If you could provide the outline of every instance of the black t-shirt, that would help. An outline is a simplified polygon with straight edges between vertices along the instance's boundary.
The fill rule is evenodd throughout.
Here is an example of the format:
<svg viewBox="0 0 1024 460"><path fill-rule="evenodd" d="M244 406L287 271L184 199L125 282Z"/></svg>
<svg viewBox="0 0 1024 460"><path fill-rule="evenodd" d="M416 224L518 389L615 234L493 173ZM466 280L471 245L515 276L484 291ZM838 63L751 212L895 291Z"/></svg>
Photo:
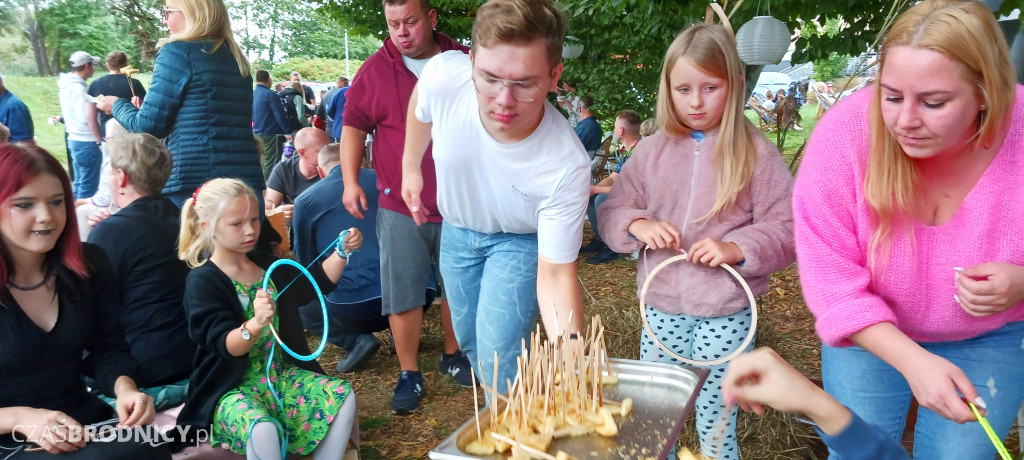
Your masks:
<svg viewBox="0 0 1024 460"><path fill-rule="evenodd" d="M319 175L314 175L312 179L307 179L302 175L299 165L299 156L295 155L283 160L274 167L267 181L267 188L280 192L285 196L282 204L292 204L294 199L313 184L320 180Z"/></svg>
<svg viewBox="0 0 1024 460"><path fill-rule="evenodd" d="M303 84L303 90L305 99L307 104L315 106L316 104L315 95L313 89L309 86Z"/></svg>
<svg viewBox="0 0 1024 460"><path fill-rule="evenodd" d="M111 96L131 100L132 96L132 87L134 87L134 95L144 99L146 94L146 90L138 79L131 78L131 84L129 87L129 78L121 74L108 74L94 80L89 86L87 93L91 96L95 97L99 95ZM106 137L105 128L105 123L113 117L104 112L98 111L99 128L102 136Z"/></svg>

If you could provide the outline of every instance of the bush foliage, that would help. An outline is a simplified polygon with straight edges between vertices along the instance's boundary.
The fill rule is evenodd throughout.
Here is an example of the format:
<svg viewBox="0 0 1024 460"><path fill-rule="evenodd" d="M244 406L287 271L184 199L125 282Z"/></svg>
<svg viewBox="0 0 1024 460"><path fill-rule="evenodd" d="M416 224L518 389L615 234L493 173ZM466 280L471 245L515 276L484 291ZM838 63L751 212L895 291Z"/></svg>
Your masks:
<svg viewBox="0 0 1024 460"><path fill-rule="evenodd" d="M296 57L275 65L269 69L274 81L289 80L291 71L299 71L304 81L333 82L339 76L346 75L346 62L342 59L324 59L318 58ZM351 74L348 78L353 79L364 61L353 59L349 61Z"/></svg>

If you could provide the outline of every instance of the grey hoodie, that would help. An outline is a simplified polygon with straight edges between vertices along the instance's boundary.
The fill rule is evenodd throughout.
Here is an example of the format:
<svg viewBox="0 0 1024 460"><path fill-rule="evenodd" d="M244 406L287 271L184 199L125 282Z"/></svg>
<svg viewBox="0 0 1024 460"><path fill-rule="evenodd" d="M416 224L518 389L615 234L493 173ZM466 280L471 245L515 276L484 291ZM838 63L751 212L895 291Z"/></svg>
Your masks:
<svg viewBox="0 0 1024 460"><path fill-rule="evenodd" d="M86 82L79 76L73 73L62 73L58 81L60 105L64 119L69 141L98 142L95 136L90 129L87 119L87 105L93 102L86 102L87 94Z"/></svg>

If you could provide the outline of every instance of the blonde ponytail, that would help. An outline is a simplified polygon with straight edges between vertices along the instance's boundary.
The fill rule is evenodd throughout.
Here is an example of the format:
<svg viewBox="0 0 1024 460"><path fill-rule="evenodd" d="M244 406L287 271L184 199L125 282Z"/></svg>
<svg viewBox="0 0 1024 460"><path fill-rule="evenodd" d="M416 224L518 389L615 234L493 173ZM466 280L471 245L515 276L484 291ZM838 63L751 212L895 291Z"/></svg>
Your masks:
<svg viewBox="0 0 1024 460"><path fill-rule="evenodd" d="M214 251L213 232L224 206L230 199L240 197L256 199L254 190L243 182L236 179L214 179L202 185L182 206L181 227L179 238L179 258L193 268L203 265ZM205 230L201 223L206 223Z"/></svg>

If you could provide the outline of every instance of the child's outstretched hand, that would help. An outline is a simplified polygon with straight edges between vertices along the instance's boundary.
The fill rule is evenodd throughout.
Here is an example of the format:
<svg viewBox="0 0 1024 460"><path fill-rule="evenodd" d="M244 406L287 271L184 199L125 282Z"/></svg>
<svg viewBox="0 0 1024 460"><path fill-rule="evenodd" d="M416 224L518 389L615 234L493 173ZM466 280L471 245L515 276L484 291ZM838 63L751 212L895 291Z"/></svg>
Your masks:
<svg viewBox="0 0 1024 460"><path fill-rule="evenodd" d="M730 362L722 383L722 392L725 403L729 406L737 405L746 410L762 415L766 405L784 412L798 412L806 414L813 419L826 434L834 435L849 425L852 415L845 407L795 369L769 347L762 347L752 352L744 354Z"/></svg>
<svg viewBox="0 0 1024 460"><path fill-rule="evenodd" d="M343 241L343 247L346 252L350 253L360 248L363 241L363 237L359 229L353 227L347 230L350 231Z"/></svg>
<svg viewBox="0 0 1024 460"><path fill-rule="evenodd" d="M259 289L253 302L254 308L254 315L253 319L260 329L264 328L271 323L273 317L275 312L275 304L270 294L262 289Z"/></svg>
<svg viewBox="0 0 1024 460"><path fill-rule="evenodd" d="M775 351L767 347L762 347L752 352L744 354L730 362L722 383L722 389L725 402L730 405L737 405L745 410L753 411L760 415L764 413L764 404L782 411L793 412L803 412L809 391L819 389L779 356Z"/></svg>
<svg viewBox="0 0 1024 460"><path fill-rule="evenodd" d="M724 242L711 238L706 238L693 244L688 251L688 260L695 264L704 264L712 267L716 267L724 263L730 265L734 265L744 260L744 256L741 250L736 244L729 242Z"/></svg>
<svg viewBox="0 0 1024 460"><path fill-rule="evenodd" d="M645 219L638 219L630 224L628 228L628 232L640 241L652 249L681 249L681 235L679 231L671 225L665 222L657 221L649 221Z"/></svg>

